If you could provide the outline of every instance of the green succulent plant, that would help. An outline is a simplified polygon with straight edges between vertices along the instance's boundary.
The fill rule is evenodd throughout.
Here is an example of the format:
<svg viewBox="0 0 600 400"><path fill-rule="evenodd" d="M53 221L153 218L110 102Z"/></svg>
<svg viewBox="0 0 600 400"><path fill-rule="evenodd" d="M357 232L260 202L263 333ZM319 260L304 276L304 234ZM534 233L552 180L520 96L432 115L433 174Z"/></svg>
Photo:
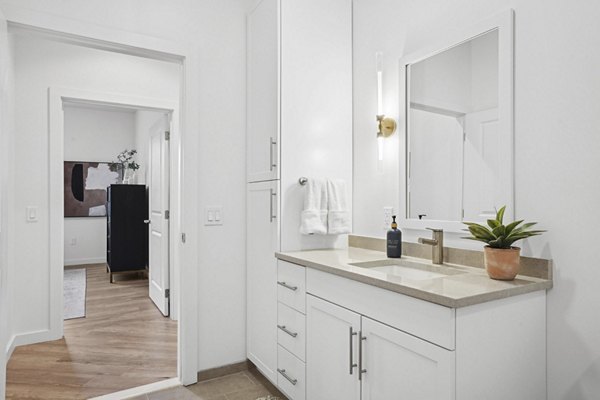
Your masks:
<svg viewBox="0 0 600 400"><path fill-rule="evenodd" d="M487 226L471 222L463 222L469 228L464 230L467 231L473 236L463 238L483 242L492 248L505 249L511 248L512 244L519 240L538 235L546 231L544 230L531 230L530 228L537 224L536 222L522 224L524 220L515 221L507 225L503 225L503 219L506 206L504 206L497 211L496 219L487 219Z"/></svg>

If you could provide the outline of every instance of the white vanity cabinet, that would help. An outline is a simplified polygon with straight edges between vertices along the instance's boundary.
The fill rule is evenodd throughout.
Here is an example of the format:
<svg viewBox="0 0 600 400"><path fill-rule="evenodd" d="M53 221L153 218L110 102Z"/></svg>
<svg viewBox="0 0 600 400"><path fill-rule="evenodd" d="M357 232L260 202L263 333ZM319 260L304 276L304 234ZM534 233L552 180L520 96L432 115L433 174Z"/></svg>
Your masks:
<svg viewBox="0 0 600 400"><path fill-rule="evenodd" d="M450 308L310 268L306 268L306 400L330 399L371 400L405 399L416 400L526 400L546 398L545 370L546 366L545 291L539 291L460 308Z"/></svg>
<svg viewBox="0 0 600 400"><path fill-rule="evenodd" d="M326 400L335 398L352 400L401 399L418 399L447 400L454 399L454 352L435 345L316 297L307 295L307 398L313 400Z"/></svg>

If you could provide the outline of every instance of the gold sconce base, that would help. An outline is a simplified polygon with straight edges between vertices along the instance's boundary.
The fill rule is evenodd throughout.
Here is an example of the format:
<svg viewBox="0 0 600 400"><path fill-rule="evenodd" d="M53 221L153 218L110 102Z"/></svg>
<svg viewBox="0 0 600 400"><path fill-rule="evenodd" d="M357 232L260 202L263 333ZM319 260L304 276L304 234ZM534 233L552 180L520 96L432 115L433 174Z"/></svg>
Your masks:
<svg viewBox="0 0 600 400"><path fill-rule="evenodd" d="M396 131L397 125L396 121L392 118L381 115L377 115L376 117L379 124L378 128L379 128L378 136L380 135L384 137L388 137L392 135Z"/></svg>

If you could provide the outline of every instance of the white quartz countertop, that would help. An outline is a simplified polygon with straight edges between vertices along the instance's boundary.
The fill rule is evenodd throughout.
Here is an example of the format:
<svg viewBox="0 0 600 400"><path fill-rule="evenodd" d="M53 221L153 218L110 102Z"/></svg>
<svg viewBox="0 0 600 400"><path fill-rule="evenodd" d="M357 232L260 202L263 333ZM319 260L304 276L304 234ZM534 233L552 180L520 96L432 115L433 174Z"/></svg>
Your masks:
<svg viewBox="0 0 600 400"><path fill-rule="evenodd" d="M430 260L426 260L403 256L402 260L426 263L425 267L430 267L438 270L448 268L452 270L454 274L429 279L413 280L367 268L351 265L357 263L387 260L391 262L399 259L387 259L386 254L382 252L354 247L343 249L335 249L315 250L274 253L277 258L289 262L340 276L374 286L444 306L454 308L463 307L540 290L545 290L552 287L552 281L522 275L518 275L514 281L502 281L490 279L484 269L453 264L444 264L440 266L431 265Z"/></svg>

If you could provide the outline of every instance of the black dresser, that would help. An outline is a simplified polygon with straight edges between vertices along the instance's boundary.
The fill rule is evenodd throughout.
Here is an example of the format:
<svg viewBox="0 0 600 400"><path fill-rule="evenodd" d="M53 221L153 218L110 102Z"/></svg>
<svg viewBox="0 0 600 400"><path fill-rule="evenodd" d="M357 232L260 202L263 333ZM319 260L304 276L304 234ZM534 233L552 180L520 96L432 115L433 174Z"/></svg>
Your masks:
<svg viewBox="0 0 600 400"><path fill-rule="evenodd" d="M119 184L108 187L107 194L107 261L110 278L112 284L114 273L130 272L145 270L148 263L148 226L145 222L148 218L148 203L145 185L136 185Z"/></svg>

